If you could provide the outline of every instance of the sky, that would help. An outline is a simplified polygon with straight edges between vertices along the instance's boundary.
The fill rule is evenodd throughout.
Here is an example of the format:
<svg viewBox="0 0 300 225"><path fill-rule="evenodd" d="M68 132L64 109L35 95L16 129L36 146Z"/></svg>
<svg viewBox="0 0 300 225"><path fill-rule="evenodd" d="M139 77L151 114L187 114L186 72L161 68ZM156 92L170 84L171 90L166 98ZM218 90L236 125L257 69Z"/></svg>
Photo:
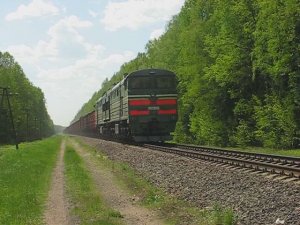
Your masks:
<svg viewBox="0 0 300 225"><path fill-rule="evenodd" d="M138 52L144 52L148 41L157 38L164 33L166 25L173 15L178 14L185 0L87 0L83 1L75 0L1 0L0 15L0 52L8 51L22 67L29 80L36 86L40 87L45 94L47 109L54 123L58 125L67 126L85 102L89 100L93 94L101 88L101 84L106 78L110 79L114 73L118 72L122 64L135 58Z"/></svg>

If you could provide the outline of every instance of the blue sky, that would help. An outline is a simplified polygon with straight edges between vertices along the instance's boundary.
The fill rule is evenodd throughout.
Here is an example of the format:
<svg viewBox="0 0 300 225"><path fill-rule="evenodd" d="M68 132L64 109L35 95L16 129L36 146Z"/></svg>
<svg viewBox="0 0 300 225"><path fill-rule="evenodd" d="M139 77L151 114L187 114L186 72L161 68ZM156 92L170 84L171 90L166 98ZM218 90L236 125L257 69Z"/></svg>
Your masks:
<svg viewBox="0 0 300 225"><path fill-rule="evenodd" d="M136 57L138 52L143 52L146 44L150 39L158 38L164 31L166 25L173 15L177 14L184 3L184 0L87 0L83 1L75 0L11 0L1 4L0 11L0 51L7 51L11 53L22 67L25 73L31 82L42 89L45 95L48 111L55 124L68 125L82 105L90 98L95 91L99 90L104 79L109 78L118 70L122 64Z"/></svg>

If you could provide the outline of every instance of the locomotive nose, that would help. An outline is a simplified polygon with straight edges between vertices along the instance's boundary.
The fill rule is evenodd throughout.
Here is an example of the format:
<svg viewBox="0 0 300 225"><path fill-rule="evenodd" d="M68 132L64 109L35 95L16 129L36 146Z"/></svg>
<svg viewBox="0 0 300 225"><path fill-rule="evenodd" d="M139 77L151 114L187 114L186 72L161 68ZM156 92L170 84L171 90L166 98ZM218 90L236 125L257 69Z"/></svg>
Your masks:
<svg viewBox="0 0 300 225"><path fill-rule="evenodd" d="M157 129L158 130L160 129L159 125L159 121L155 118L151 118L151 119L148 123L148 129L150 134L157 133Z"/></svg>
<svg viewBox="0 0 300 225"><path fill-rule="evenodd" d="M157 99L156 93L151 93L149 99L151 100L149 101L155 102Z"/></svg>

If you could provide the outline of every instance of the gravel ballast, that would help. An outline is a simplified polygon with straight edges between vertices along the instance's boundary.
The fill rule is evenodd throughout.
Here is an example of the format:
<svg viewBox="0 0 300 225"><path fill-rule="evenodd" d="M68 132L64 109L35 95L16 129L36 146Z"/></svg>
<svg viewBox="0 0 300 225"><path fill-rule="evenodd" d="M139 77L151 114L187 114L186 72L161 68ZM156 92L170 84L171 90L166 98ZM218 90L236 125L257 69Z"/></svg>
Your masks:
<svg viewBox="0 0 300 225"><path fill-rule="evenodd" d="M238 169L230 169L220 165L189 159L174 155L150 150L134 146L125 145L118 143L89 138L81 138L88 144L95 147L105 153L110 159L127 163L142 175L156 185L172 195L184 200L191 202L200 208L209 207L217 203L225 207L229 207L233 209L238 217L239 224L244 225L267 225L275 224L276 219L285 220L284 225L300 225L300 185L293 182L288 182L277 180L264 176L246 173Z"/></svg>

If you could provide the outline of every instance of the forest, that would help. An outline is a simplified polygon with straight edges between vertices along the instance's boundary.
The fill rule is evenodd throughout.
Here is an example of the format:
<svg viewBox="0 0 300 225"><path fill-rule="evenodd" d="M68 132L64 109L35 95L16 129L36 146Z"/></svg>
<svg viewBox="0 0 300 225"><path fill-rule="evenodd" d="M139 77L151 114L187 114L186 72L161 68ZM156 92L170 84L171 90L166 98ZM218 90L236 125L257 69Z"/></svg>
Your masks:
<svg viewBox="0 0 300 225"><path fill-rule="evenodd" d="M173 139L178 142L217 146L260 146L280 149L293 148L299 148L300 143L300 0L186 0L179 14L173 17L167 26L163 35L157 39L149 41L145 47L145 52L139 53L135 59L121 66L120 70L109 79L104 81L101 88L79 111L74 120L92 110L96 100L115 83L122 79L124 73L146 68L159 68L168 69L176 73L178 80L179 108L179 117Z"/></svg>
<svg viewBox="0 0 300 225"><path fill-rule="evenodd" d="M41 89L33 85L28 79L20 66L8 52L4 53L0 52L0 127L0 144L4 144L13 143L15 140L11 119L7 97L8 95L11 109L18 142L25 141L30 141L50 136L54 133L53 123L48 113L46 108L44 95ZM3 88L9 88L5 93Z"/></svg>

